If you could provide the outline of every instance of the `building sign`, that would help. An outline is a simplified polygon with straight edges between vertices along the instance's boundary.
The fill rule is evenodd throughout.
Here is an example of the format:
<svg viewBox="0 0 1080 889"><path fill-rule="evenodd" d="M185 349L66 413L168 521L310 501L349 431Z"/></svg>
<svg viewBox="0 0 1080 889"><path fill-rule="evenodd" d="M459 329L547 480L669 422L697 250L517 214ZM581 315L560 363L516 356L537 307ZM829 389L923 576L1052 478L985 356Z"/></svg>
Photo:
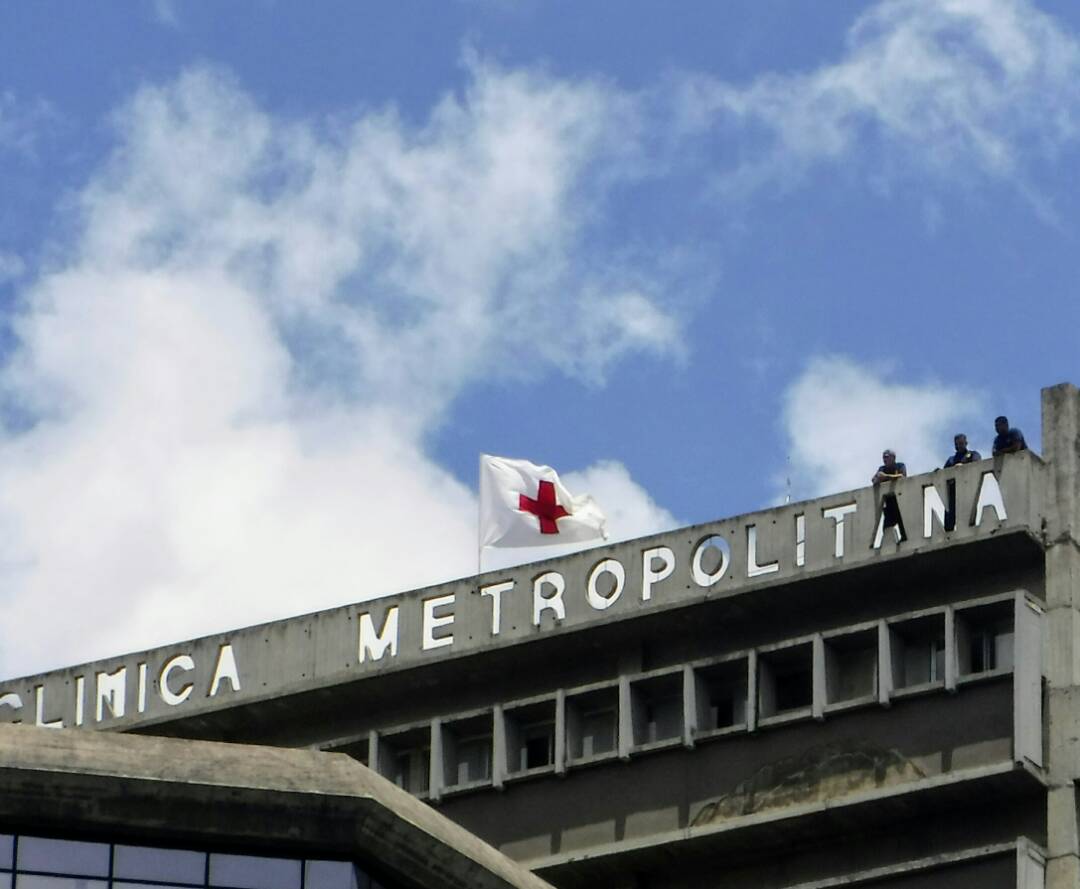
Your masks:
<svg viewBox="0 0 1080 889"><path fill-rule="evenodd" d="M1042 487L1042 464L1026 453L1003 461L990 461L577 553L573 555L159 649L0 684L0 721L59 727L127 727L314 689L522 641L542 634L568 632L658 609L679 608L880 559L895 558L1009 529L1026 529Z"/></svg>

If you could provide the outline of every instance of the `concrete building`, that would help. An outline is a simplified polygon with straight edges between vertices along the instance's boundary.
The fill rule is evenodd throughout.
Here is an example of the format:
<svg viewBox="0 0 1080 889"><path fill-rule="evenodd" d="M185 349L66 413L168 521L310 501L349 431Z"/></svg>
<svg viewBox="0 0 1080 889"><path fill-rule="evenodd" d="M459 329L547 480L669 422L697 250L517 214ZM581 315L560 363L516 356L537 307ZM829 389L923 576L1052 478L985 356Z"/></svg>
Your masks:
<svg viewBox="0 0 1080 889"><path fill-rule="evenodd" d="M0 721L160 737L116 737L115 772L144 745L164 745L172 762L203 762L231 749L204 741L289 748L299 770L329 753L347 754L560 889L652 889L864 887L1080 887L1077 802L1080 657L1080 392L1064 384L1043 391L1043 456L1024 452L728 519L372 601L0 684ZM323 777L312 771L314 793L328 793L346 770L336 755ZM0 830L9 829L18 806L0 805ZM50 831L62 825L66 804L56 803ZM3 767L0 800L15 791ZM319 830L295 843L297 857Z"/></svg>

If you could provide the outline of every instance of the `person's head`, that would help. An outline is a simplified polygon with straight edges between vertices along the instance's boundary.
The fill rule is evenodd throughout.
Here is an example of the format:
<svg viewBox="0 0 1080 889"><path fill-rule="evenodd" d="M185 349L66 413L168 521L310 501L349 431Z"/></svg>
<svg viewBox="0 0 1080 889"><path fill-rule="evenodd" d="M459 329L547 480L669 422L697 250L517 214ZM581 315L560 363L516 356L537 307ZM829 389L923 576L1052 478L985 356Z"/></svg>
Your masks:
<svg viewBox="0 0 1080 889"><path fill-rule="evenodd" d="M1009 428L1008 418L1003 415L997 417L995 420L995 429L998 434L1003 434L1007 432Z"/></svg>
<svg viewBox="0 0 1080 889"><path fill-rule="evenodd" d="M883 465L887 467L891 467L895 464L896 460L895 452L890 449L887 449L883 451L882 457Z"/></svg>
<svg viewBox="0 0 1080 889"><path fill-rule="evenodd" d="M955 448L958 453L964 453L967 449L967 440L966 435L962 433L959 433L954 436L954 442Z"/></svg>

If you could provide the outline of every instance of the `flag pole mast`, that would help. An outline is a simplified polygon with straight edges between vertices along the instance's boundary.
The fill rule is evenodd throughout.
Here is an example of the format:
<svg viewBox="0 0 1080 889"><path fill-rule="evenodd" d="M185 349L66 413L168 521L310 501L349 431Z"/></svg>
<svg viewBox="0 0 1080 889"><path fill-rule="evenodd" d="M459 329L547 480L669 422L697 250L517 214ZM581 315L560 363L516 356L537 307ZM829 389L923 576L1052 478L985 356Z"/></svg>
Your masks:
<svg viewBox="0 0 1080 889"><path fill-rule="evenodd" d="M481 524L482 496L481 490L483 474L483 454L480 454L478 460L478 472L477 525L477 577L479 583L479 577L482 573L482 553L483 547L481 534L482 530Z"/></svg>

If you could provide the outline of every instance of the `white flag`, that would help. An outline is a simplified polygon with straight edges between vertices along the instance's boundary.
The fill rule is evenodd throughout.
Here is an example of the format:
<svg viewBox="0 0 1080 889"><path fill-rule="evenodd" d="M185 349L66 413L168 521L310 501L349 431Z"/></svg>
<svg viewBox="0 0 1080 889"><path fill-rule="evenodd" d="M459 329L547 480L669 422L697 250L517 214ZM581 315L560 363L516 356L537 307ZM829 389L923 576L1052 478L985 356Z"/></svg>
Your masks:
<svg viewBox="0 0 1080 889"><path fill-rule="evenodd" d="M481 455L480 480L480 546L517 547L587 541L607 537L605 516L589 495L575 497L564 487L553 469L526 461Z"/></svg>

